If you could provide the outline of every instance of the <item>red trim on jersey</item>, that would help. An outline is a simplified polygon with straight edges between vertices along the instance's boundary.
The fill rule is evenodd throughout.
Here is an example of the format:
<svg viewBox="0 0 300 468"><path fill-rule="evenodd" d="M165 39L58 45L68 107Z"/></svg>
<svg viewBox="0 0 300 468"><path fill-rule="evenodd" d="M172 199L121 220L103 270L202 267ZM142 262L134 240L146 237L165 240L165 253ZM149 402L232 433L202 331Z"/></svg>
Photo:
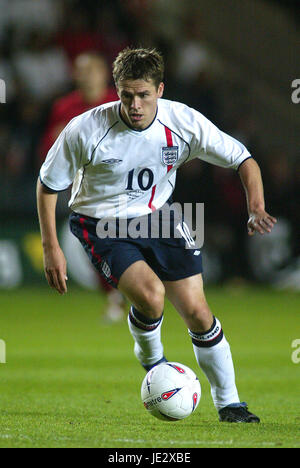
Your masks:
<svg viewBox="0 0 300 468"><path fill-rule="evenodd" d="M170 129L168 127L164 126L165 130L166 138L168 147L172 147L173 146L173 142L172 133ZM168 172L172 169L173 165L168 165L167 168L167 172Z"/></svg>
<svg viewBox="0 0 300 468"><path fill-rule="evenodd" d="M167 142L167 146L173 146L173 142L171 130L168 127L164 126L166 135Z"/></svg>
<svg viewBox="0 0 300 468"><path fill-rule="evenodd" d="M172 133L170 129L168 127L164 126L165 130L167 145L168 147L172 147L173 146L173 142ZM156 209L155 207L152 203L155 195L156 188L156 184L152 187L152 191L149 203L148 202L148 206L152 211L153 213ZM173 165L168 165L167 168L167 172L169 172L173 167Z"/></svg>
<svg viewBox="0 0 300 468"><path fill-rule="evenodd" d="M155 207L152 203L152 202L154 198L156 189L156 185L155 184L152 188L152 191L150 200L148 206L152 211L153 213L156 209Z"/></svg>
<svg viewBox="0 0 300 468"><path fill-rule="evenodd" d="M99 262L103 261L102 260L102 257L98 254L95 252L94 245L90 240L88 231L84 225L85 221L85 219L84 217L80 217L80 223L82 227L83 233L83 237L84 239L91 248L91 253L94 258ZM110 279L115 283L116 283L117 285L118 281L113 275L110 275L109 279Z"/></svg>

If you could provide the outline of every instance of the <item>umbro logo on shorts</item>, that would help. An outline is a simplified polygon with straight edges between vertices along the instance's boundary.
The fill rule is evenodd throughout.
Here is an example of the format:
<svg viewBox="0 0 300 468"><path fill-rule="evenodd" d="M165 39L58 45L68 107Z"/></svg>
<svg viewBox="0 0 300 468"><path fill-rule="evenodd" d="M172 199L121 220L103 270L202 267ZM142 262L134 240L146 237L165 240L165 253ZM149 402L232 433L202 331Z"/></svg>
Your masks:
<svg viewBox="0 0 300 468"><path fill-rule="evenodd" d="M111 276L111 270L109 266L106 262L106 261L103 260L101 264L102 271L104 275L108 278Z"/></svg>

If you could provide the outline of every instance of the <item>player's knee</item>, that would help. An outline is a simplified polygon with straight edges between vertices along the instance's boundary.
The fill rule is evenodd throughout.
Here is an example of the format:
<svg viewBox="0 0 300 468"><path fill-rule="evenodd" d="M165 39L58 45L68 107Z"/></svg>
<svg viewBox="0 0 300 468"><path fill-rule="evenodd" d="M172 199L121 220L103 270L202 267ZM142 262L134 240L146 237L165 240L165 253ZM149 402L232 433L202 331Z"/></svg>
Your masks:
<svg viewBox="0 0 300 468"><path fill-rule="evenodd" d="M165 290L164 285L160 282L154 282L146 287L143 292L138 302L137 307L140 312L149 317L154 319L156 318L160 318L163 312L164 306Z"/></svg>
<svg viewBox="0 0 300 468"><path fill-rule="evenodd" d="M203 301L203 303L194 304L190 304L186 309L185 313L185 317L189 327L192 331L203 332L207 331L211 327L213 320L213 316L209 307L207 303Z"/></svg>

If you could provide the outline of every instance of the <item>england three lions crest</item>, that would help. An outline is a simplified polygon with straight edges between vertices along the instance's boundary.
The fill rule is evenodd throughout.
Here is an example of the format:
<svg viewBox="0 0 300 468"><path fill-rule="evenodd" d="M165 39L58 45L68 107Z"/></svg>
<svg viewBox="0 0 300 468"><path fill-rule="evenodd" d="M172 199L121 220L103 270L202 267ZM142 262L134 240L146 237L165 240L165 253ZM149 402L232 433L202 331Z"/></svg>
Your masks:
<svg viewBox="0 0 300 468"><path fill-rule="evenodd" d="M178 146L171 146L169 147L163 147L162 150L162 163L167 166L173 165L177 162L178 158Z"/></svg>

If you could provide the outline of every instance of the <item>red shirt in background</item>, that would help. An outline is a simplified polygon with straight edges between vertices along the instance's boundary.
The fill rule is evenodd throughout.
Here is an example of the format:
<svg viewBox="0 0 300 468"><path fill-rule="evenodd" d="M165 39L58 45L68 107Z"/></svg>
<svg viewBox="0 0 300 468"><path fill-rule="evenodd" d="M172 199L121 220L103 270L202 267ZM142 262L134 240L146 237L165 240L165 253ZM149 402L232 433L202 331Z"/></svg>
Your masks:
<svg viewBox="0 0 300 468"><path fill-rule="evenodd" d="M40 163L44 161L50 148L51 148L62 129L75 117L93 108L108 102L115 101L119 99L114 87L109 87L105 95L101 99L91 103L86 103L80 91L76 90L63 97L56 100L53 105L47 127L43 136L42 137L38 152Z"/></svg>

